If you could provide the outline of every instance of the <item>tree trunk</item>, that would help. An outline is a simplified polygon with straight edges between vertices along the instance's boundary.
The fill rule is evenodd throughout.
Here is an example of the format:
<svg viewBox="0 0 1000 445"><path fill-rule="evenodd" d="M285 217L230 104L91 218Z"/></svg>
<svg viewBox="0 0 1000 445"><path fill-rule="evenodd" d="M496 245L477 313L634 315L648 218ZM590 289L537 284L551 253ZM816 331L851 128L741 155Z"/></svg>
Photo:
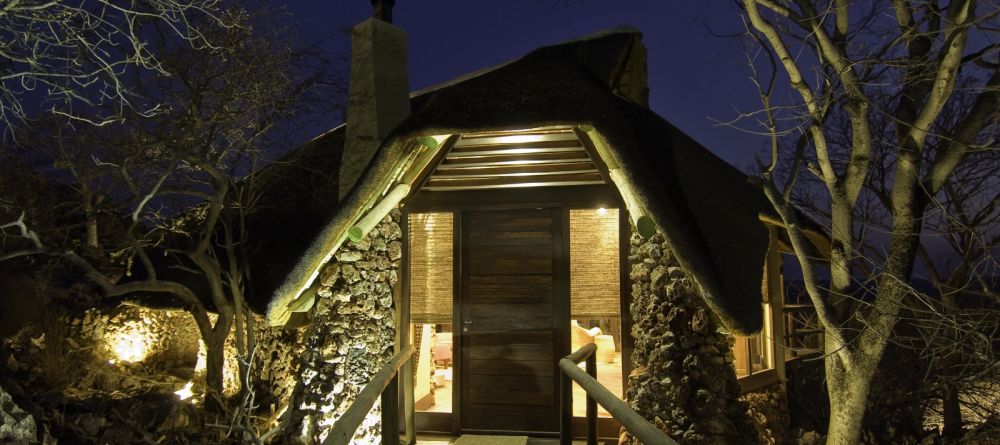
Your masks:
<svg viewBox="0 0 1000 445"><path fill-rule="evenodd" d="M859 444L863 430L863 422L871 380L874 374L872 371L877 363L869 363L858 357L852 368L848 370L839 358L828 350L829 355L826 361L826 380L830 403L830 417L826 445L854 445ZM827 342L828 349L832 342Z"/></svg>
<svg viewBox="0 0 1000 445"><path fill-rule="evenodd" d="M947 383L943 385L944 392L942 398L943 406L943 427L942 436L950 438L958 438L962 436L963 432L963 421L960 406L960 395L959 388L955 385L951 383Z"/></svg>
<svg viewBox="0 0 1000 445"><path fill-rule="evenodd" d="M225 363L224 350L225 336L214 335L208 339L204 339L206 350L206 371L205 382L206 386L205 397L205 407L207 411L217 413L222 411L223 405L224 373Z"/></svg>

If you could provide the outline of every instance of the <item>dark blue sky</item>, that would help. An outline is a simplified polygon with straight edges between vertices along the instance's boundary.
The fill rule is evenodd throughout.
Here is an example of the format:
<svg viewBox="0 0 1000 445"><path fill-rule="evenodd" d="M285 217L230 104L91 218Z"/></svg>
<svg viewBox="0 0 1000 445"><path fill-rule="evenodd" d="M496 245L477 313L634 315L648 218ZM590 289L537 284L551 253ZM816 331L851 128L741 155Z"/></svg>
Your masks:
<svg viewBox="0 0 1000 445"><path fill-rule="evenodd" d="M393 12L394 23L407 31L409 38L409 73L411 90L417 90L480 69L515 59L538 47L557 43L618 25L630 25L642 30L648 53L650 100L652 109L728 161L742 167L753 163L753 153L761 147L762 138L717 125L712 119L727 121L737 116L736 108L747 110L759 108L753 85L749 82L744 53L736 39L710 35L709 28L716 33L733 34L743 29L739 13L729 1L632 0L615 2L591 0L523 0L501 1L471 0L398 0ZM368 0L298 0L288 3L305 40L334 35L327 46L332 50L346 53L349 47L347 34L338 32L357 24L372 14Z"/></svg>

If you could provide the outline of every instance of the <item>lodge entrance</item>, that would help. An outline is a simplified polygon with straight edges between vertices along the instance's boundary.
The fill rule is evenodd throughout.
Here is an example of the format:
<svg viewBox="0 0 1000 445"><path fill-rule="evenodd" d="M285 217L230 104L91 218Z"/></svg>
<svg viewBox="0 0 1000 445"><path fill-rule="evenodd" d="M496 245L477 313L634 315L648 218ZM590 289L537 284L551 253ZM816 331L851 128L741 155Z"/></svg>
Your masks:
<svg viewBox="0 0 1000 445"><path fill-rule="evenodd" d="M575 385L571 395L560 395L558 360L586 342L599 344L598 381L622 398L624 374L627 370L628 325L621 308L629 303L621 297L624 283L621 249L629 236L620 229L625 217L616 208L606 209L600 204L613 201L607 195L566 195L554 190L533 193L538 203L511 202L524 199L524 195L492 193L475 194L478 201L411 202L407 211L404 306L407 313L408 341L415 346L413 393L416 431L427 433L462 434L511 434L541 437L557 435L561 410L571 409L574 422L583 421L585 396ZM618 428L607 412L599 410L601 434L615 434ZM573 202L576 196L589 197L589 202Z"/></svg>
<svg viewBox="0 0 1000 445"><path fill-rule="evenodd" d="M558 432L558 409L559 403L557 361L565 353L560 346L561 321L568 319L565 294L566 290L562 213L558 208L538 209L466 211L461 215L461 276L460 291L461 380L461 431Z"/></svg>

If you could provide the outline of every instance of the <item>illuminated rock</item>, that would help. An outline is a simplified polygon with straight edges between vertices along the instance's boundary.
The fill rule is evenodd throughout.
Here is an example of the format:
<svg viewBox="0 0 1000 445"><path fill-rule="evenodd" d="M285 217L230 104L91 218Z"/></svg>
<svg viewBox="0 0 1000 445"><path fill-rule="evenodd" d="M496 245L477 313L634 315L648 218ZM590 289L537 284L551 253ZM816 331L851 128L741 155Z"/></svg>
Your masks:
<svg viewBox="0 0 1000 445"><path fill-rule="evenodd" d="M36 425L32 416L17 406L10 395L0 387L0 443L23 444L36 443Z"/></svg>

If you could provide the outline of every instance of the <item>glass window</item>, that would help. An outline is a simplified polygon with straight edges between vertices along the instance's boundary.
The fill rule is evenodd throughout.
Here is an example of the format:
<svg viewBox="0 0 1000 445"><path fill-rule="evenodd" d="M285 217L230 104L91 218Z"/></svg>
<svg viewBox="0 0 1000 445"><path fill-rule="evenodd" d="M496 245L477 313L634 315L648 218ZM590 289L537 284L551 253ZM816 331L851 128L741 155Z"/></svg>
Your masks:
<svg viewBox="0 0 1000 445"><path fill-rule="evenodd" d="M452 342L453 300L453 252L454 218L452 212L410 213L408 220L411 339L416 348L417 360L414 370L414 398L416 411L424 412L452 412L453 366L454 362Z"/></svg>
<svg viewBox="0 0 1000 445"><path fill-rule="evenodd" d="M737 377L743 377L769 369L773 369L773 347L771 343L772 336L770 329L770 323L771 313L769 304L764 304L764 329L758 334L750 337L734 336L734 343L733 347L734 361Z"/></svg>
<svg viewBox="0 0 1000 445"><path fill-rule="evenodd" d="M571 347L574 351L587 343L595 343L597 347L597 380L619 398L623 397L621 348L622 330L622 321L620 309L620 256L619 209L601 209L570 209L570 323ZM574 382L573 401L574 416L585 417L585 392ZM598 416L611 417L602 406L598 406Z"/></svg>

